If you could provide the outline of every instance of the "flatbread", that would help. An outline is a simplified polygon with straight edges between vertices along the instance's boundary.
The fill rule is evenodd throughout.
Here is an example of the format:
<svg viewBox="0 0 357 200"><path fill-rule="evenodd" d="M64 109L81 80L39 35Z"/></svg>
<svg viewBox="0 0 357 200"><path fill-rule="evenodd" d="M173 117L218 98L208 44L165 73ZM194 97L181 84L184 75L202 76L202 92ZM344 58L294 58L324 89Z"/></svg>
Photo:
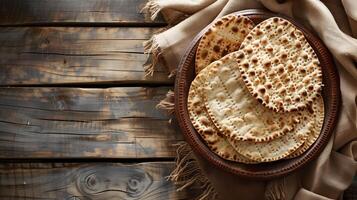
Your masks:
<svg viewBox="0 0 357 200"><path fill-rule="evenodd" d="M231 14L233 15L228 15L220 19L213 24L202 37L199 43L198 48L196 52L195 65L195 69L196 75L204 68L210 64L210 63L219 59L230 52L237 51L245 37L253 28L254 24L249 18L242 16L238 16Z"/></svg>
<svg viewBox="0 0 357 200"><path fill-rule="evenodd" d="M239 154L230 144L227 140L227 138L221 134L219 132L209 117L206 109L204 106L203 99L201 94L202 86L205 81L206 68L202 70L200 74L198 74L191 84L188 97L188 108L189 114L192 124L211 150L212 151L221 157L228 160L245 163L255 163L252 161Z"/></svg>
<svg viewBox="0 0 357 200"><path fill-rule="evenodd" d="M283 158L303 152L307 149L305 146L309 145L316 140L316 128L321 128L320 124L321 118L321 114L323 114L323 104L322 97L319 97L319 99L315 101L310 105L306 108L307 112L305 112L303 118L297 125L294 129L283 136L275 139L271 141L258 143L254 142L244 141L228 140L238 152L244 156L249 158L258 162L269 162L279 160Z"/></svg>
<svg viewBox="0 0 357 200"><path fill-rule="evenodd" d="M275 111L280 112L287 112L301 109L312 103L319 93L322 86L322 75L320 63L314 51L301 32L295 26L285 19L274 17L266 20L257 25L247 36L242 43L240 48L239 69L247 87L252 95L259 100L262 104Z"/></svg>
<svg viewBox="0 0 357 200"><path fill-rule="evenodd" d="M209 69L206 73L206 80L202 93L205 99L205 104L210 117L216 126L225 136L235 140L246 141L246 140L258 142L269 141L281 136L294 129L294 127L300 120L306 111L298 111L283 113L274 112L257 101L249 92L240 76L236 61L240 54L237 51L227 55L221 59L210 64Z"/></svg>
<svg viewBox="0 0 357 200"><path fill-rule="evenodd" d="M300 147L291 154L285 158L294 158L299 156L309 149L319 136L323 125L324 117L324 104L322 96L321 96L317 98L316 103L314 101L313 104L315 108L313 109L317 111L313 113L314 123L314 125L311 132L309 133L308 137L302 146Z"/></svg>
<svg viewBox="0 0 357 200"><path fill-rule="evenodd" d="M230 140L231 143L239 153L250 159L254 160L258 162L269 162L279 160L289 155L300 147L304 142L307 138L309 133L310 133L313 126L313 121L306 124L299 123L294 130L283 136L274 139L274 140L266 142L260 142L242 141Z"/></svg>

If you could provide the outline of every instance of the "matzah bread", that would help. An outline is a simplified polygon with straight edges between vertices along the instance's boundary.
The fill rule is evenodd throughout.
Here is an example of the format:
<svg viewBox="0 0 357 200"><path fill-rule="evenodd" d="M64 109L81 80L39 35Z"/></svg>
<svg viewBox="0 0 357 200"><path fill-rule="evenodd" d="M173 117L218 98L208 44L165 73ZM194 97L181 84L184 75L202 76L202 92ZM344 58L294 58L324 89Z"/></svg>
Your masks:
<svg viewBox="0 0 357 200"><path fill-rule="evenodd" d="M201 70L207 66L212 62L217 60L229 53L230 53L239 49L241 43L244 39L247 34L253 29L254 23L248 18L243 16L229 15L216 21L207 31L202 37L199 43L198 48L196 52L195 65L195 71L197 75Z"/></svg>
<svg viewBox="0 0 357 200"><path fill-rule="evenodd" d="M260 101L264 105L278 112L288 112L304 108L312 102L320 91L322 84L322 74L320 64L316 54L301 32L295 26L285 19L274 17L266 20L257 25L247 36L241 45L240 51L239 68L246 85L252 95Z"/></svg>
<svg viewBox="0 0 357 200"><path fill-rule="evenodd" d="M271 141L264 142L260 142L242 141L232 140L231 143L235 148L238 152L250 159L260 162L269 162L278 160L284 158L289 155L300 147L304 142L307 138L313 126L313 122L311 121L307 123L299 123L294 130L283 136L276 138Z"/></svg>
<svg viewBox="0 0 357 200"><path fill-rule="evenodd" d="M257 101L249 92L240 76L236 60L240 57L237 51L227 55L221 59L210 64L209 69L205 74L206 79L202 94L203 94L207 110L211 119L219 130L225 135L233 140L262 142L272 140L287 133L293 129L295 125L299 122L305 111L298 111L283 113L274 112Z"/></svg>
<svg viewBox="0 0 357 200"><path fill-rule="evenodd" d="M314 125L311 132L309 133L308 137L302 146L300 147L287 157L288 158L293 158L299 156L309 149L312 144L316 141L320 134L322 127L324 119L324 104L322 96L320 96L313 102L314 108L313 116L314 120Z"/></svg>
<svg viewBox="0 0 357 200"><path fill-rule="evenodd" d="M201 94L202 86L205 81L205 76L207 69L206 67L200 74L196 76L196 77L191 84L188 97L188 108L189 114L192 124L211 150L212 151L221 157L228 160L240 162L245 163L253 163L255 162L248 159L241 155L231 146L226 137L219 133L218 129L214 125L210 119L206 110L204 106L203 99Z"/></svg>
<svg viewBox="0 0 357 200"><path fill-rule="evenodd" d="M323 109L321 111L321 107L323 108L323 102L319 96L319 100L315 101L310 105L306 108L307 112L305 112L303 118L297 125L293 130L282 136L271 141L258 143L256 142L243 141L231 140L229 141L238 152L244 156L256 161L261 162L269 162L279 160L283 158L288 157L292 155L296 156L306 150L305 146L311 145L316 139L316 128L321 128L320 124L321 118L321 112L323 115Z"/></svg>

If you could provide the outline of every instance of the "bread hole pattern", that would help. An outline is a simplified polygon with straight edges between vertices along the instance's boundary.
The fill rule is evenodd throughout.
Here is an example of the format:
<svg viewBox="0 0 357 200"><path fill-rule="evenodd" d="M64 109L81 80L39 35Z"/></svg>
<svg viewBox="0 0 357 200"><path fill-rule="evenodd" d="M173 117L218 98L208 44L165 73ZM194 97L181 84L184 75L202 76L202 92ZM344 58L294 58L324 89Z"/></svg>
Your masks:
<svg viewBox="0 0 357 200"><path fill-rule="evenodd" d="M233 145L236 150L244 156L248 157L251 159L261 162L269 162L281 159L286 157L303 145L312 129L313 121L313 117L310 116L308 120L298 124L295 128L290 130L287 134L277 138L273 139L268 142L251 142L243 141L245 142L229 140Z"/></svg>
<svg viewBox="0 0 357 200"><path fill-rule="evenodd" d="M217 71L217 73L208 73L209 75L206 80L204 88L211 88L202 92L205 97L207 110L213 122L220 131L225 133L227 137L233 138L239 140L260 142L269 140L286 134L286 131L282 131L286 124L292 124L291 129L297 122L294 121L294 115L297 113L279 113L273 112L264 106L259 102L270 98L265 94L268 89L261 87L258 93L262 93L263 98L259 99L252 98L241 77L236 61L238 56L242 57L238 52L229 54L223 58L218 63L217 68L213 68L209 71ZM227 100L224 101L218 100L221 93L224 93ZM280 122L279 118L284 119L284 127ZM225 73L226 69L232 73ZM261 73L259 70L255 73ZM226 114L228 110L230 114Z"/></svg>
<svg viewBox="0 0 357 200"><path fill-rule="evenodd" d="M203 69L211 63L234 51L237 51L241 45L242 41L254 26L254 23L248 18L243 16L229 15L217 21L210 27L202 37L200 41L196 52L195 63L195 69L196 75Z"/></svg>
<svg viewBox="0 0 357 200"><path fill-rule="evenodd" d="M188 102L188 107L190 119L194 127L207 145L211 150L219 156L223 158L228 160L246 163L255 163L252 161L239 154L230 144L225 137L223 137L208 116L209 116L208 112L205 108L203 98L201 94L203 89L201 87L205 79L199 75L192 83L189 91Z"/></svg>
<svg viewBox="0 0 357 200"><path fill-rule="evenodd" d="M273 17L262 22L251 31L247 37L252 38L243 40L241 50L245 56L238 64L244 83L247 87L250 93L262 102L262 104L275 111L280 112L287 112L305 107L310 104L319 92L322 86L322 74L320 64L314 51L302 33L292 24L285 19ZM286 102L277 98L284 93L284 96L295 96L300 95L300 100L297 105L295 101ZM257 92L258 88L265 85L267 82L272 85L270 89L266 87L266 93ZM306 95L298 94L302 86L308 91ZM312 88L308 89L309 84L316 85ZM264 40L268 40L267 44L262 45ZM283 86L285 89L283 93L280 89ZM263 97L268 94L269 99ZM300 86L295 86L299 83L303 84ZM259 34L261 32L264 34Z"/></svg>
<svg viewBox="0 0 357 200"><path fill-rule="evenodd" d="M320 134L322 128L324 117L324 104L323 99L320 95L312 104L313 112L315 114L311 115L313 121L311 130L310 131L304 143L296 150L292 153L286 157L288 159L296 157L302 154L303 153L316 141ZM305 116L304 117L303 121L306 121L309 116Z"/></svg>

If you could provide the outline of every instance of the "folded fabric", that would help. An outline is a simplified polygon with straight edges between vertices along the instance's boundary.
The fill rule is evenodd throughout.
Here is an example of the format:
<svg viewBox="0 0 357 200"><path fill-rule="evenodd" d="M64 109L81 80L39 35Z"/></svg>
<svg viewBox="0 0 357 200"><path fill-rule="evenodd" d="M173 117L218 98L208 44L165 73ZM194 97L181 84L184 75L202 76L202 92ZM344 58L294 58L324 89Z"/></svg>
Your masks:
<svg viewBox="0 0 357 200"><path fill-rule="evenodd" d="M200 171L207 177L211 185L221 198L226 200L233 199L323 199L338 199L346 188L350 185L357 170L357 68L357 40L352 37L357 37L357 0L332 1L328 0L259 0L182 0L178 1L172 0L150 0L144 10L153 18L161 11L165 19L169 19L170 28L153 36L145 45L146 53L152 54L152 62L145 67L147 74L155 76L153 68L159 63L164 64L170 72L170 77L174 75L181 58L191 40L205 27L211 23L217 18L236 11L252 8L265 8L275 12L290 16L315 32L325 44L333 55L339 72L342 97L343 103L338 124L334 134L329 143L318 158L303 169L293 173L281 179L264 182L253 181L240 178L211 166L208 162L197 155L189 158L195 159L200 167ZM173 111L173 93L171 92L166 99L159 106ZM210 194L201 195L201 199L210 199ZM213 192L211 188L205 192Z"/></svg>

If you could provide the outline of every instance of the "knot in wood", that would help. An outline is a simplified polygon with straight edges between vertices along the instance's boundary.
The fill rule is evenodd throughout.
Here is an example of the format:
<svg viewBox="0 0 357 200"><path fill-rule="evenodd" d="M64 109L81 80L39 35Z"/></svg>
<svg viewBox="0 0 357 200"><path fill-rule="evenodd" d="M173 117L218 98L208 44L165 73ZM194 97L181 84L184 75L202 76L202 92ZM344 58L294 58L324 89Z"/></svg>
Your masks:
<svg viewBox="0 0 357 200"><path fill-rule="evenodd" d="M87 176L86 176L84 184L86 188L87 188L92 191L97 191L98 189L98 179L97 179L95 174L91 174Z"/></svg>
<svg viewBox="0 0 357 200"><path fill-rule="evenodd" d="M141 195L148 189L152 182L152 180L150 176L148 174L144 173L145 174L137 174L133 176L128 179L126 188L128 196L133 197L137 197Z"/></svg>

